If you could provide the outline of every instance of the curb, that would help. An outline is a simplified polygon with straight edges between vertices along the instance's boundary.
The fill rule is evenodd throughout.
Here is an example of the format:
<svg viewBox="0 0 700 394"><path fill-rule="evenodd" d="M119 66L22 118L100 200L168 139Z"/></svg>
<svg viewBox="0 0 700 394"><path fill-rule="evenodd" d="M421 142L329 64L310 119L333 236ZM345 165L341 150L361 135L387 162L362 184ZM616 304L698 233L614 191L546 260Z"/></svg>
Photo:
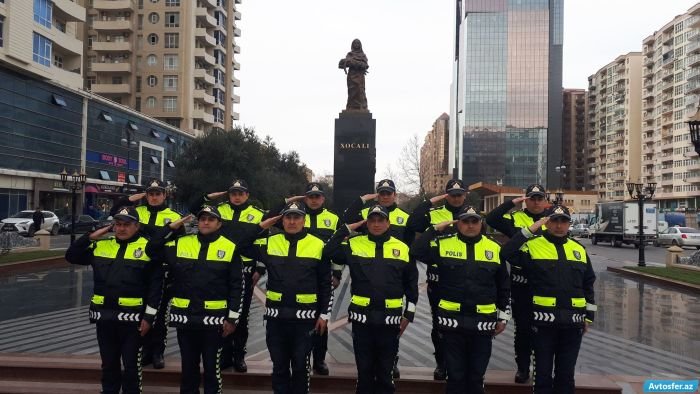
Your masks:
<svg viewBox="0 0 700 394"><path fill-rule="evenodd" d="M28 260L19 261L0 265L0 276L6 276L16 274L28 273L60 267L68 267L69 263L65 260L64 256L57 256L48 258Z"/></svg>
<svg viewBox="0 0 700 394"><path fill-rule="evenodd" d="M607 267L607 271L616 273L631 277L644 279L655 283L669 286L681 289L693 293L700 294L700 286L671 279L651 274L643 273L633 270L623 268Z"/></svg>

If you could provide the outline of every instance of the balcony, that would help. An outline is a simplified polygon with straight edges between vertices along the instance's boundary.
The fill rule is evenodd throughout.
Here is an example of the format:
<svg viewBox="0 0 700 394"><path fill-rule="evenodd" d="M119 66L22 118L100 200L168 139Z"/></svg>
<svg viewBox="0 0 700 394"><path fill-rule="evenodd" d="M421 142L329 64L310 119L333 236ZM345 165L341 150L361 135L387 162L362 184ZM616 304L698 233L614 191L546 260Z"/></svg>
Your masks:
<svg viewBox="0 0 700 394"><path fill-rule="evenodd" d="M210 125L214 124L215 123L213 115L205 112L203 109L195 109L192 115L194 119L198 119Z"/></svg>
<svg viewBox="0 0 700 394"><path fill-rule="evenodd" d="M685 24L687 28L696 28L700 27L700 15L695 15L688 19L687 19Z"/></svg>
<svg viewBox="0 0 700 394"><path fill-rule="evenodd" d="M686 66L689 67L699 64L700 64L700 55L694 55L692 56L686 57Z"/></svg>
<svg viewBox="0 0 700 394"><path fill-rule="evenodd" d="M239 28L235 28L234 27L233 32L234 37L241 37L241 29Z"/></svg>
<svg viewBox="0 0 700 394"><path fill-rule="evenodd" d="M98 52L129 52L133 49L130 42L93 42L91 50Z"/></svg>
<svg viewBox="0 0 700 394"><path fill-rule="evenodd" d="M236 45L235 46L234 44L233 49L234 54L240 54L240 46Z"/></svg>
<svg viewBox="0 0 700 394"><path fill-rule="evenodd" d="M686 54L688 55L699 52L700 50L700 41L695 41L687 45L686 50Z"/></svg>
<svg viewBox="0 0 700 394"><path fill-rule="evenodd" d="M232 76L231 81L232 79L232 86L235 87L240 87L240 80Z"/></svg>
<svg viewBox="0 0 700 394"><path fill-rule="evenodd" d="M110 94L114 95L129 94L131 93L129 84L99 84L93 83L91 86L91 91L94 93L103 95Z"/></svg>
<svg viewBox="0 0 700 394"><path fill-rule="evenodd" d="M204 60L207 63L213 66L216 66L216 61L213 55L207 54L204 48L196 48L194 52L195 58L200 58Z"/></svg>
<svg viewBox="0 0 700 394"><path fill-rule="evenodd" d="M214 96L210 95L206 90L200 89L195 89L193 93L193 97L195 100L199 100L211 105L213 105L215 102Z"/></svg>
<svg viewBox="0 0 700 394"><path fill-rule="evenodd" d="M203 28L198 28L196 29L195 30L195 35L196 37L201 39L200 41L209 46L212 47L216 46L216 41L213 36L212 36Z"/></svg>
<svg viewBox="0 0 700 394"><path fill-rule="evenodd" d="M236 62L238 61L233 61L233 69L236 70L240 70L240 63Z"/></svg>
<svg viewBox="0 0 700 394"><path fill-rule="evenodd" d="M232 102L235 104L240 104L240 96L235 94L233 94L231 95L232 99Z"/></svg>
<svg viewBox="0 0 700 394"><path fill-rule="evenodd" d="M700 81L692 81L688 83L686 87L686 93L699 93L700 91Z"/></svg>
<svg viewBox="0 0 700 394"><path fill-rule="evenodd" d="M234 11L234 20L241 20L241 12L237 11Z"/></svg>
<svg viewBox="0 0 700 394"><path fill-rule="evenodd" d="M217 26L217 22L215 18L211 15L209 13L207 9L201 7L197 7L195 11L195 15L199 21L208 27L212 27L212 28Z"/></svg>
<svg viewBox="0 0 700 394"><path fill-rule="evenodd" d="M685 103L686 107L692 107L694 108L698 106L698 102L700 101L698 95L692 95L690 96L686 96L685 99Z"/></svg>
<svg viewBox="0 0 700 394"><path fill-rule="evenodd" d="M700 173L694 172L696 173L690 173L686 178L682 179L687 182L694 183L700 183Z"/></svg>
<svg viewBox="0 0 700 394"><path fill-rule="evenodd" d="M665 90L673 89L673 81L668 81L659 85L659 89L662 91L667 91Z"/></svg>
<svg viewBox="0 0 700 394"><path fill-rule="evenodd" d="M130 20L94 20L92 27L93 30L102 31L132 31L133 27Z"/></svg>
<svg viewBox="0 0 700 394"><path fill-rule="evenodd" d="M62 83L71 87L75 89L82 89L84 81L83 82L83 77L78 71L78 73L56 67L52 67L52 72L55 79L62 82Z"/></svg>
<svg viewBox="0 0 700 394"><path fill-rule="evenodd" d="M237 112L233 111L231 112L232 116L232 119L236 121L240 120L240 114Z"/></svg>
<svg viewBox="0 0 700 394"><path fill-rule="evenodd" d="M204 5L211 8L216 8L217 6L217 1L215 0L203 0Z"/></svg>
<svg viewBox="0 0 700 394"><path fill-rule="evenodd" d="M68 0L52 0L53 6L53 13L55 18L68 22L86 22L86 9L75 2Z"/></svg>
<svg viewBox="0 0 700 394"><path fill-rule="evenodd" d="M195 69L194 72L194 78L203 80L210 85L214 86L215 82L215 78L204 70L205 69Z"/></svg>
<svg viewBox="0 0 700 394"><path fill-rule="evenodd" d="M93 0L93 8L97 10L104 11L125 11L133 9L132 4L132 0Z"/></svg>
<svg viewBox="0 0 700 394"><path fill-rule="evenodd" d="M102 72L125 73L131 73L131 63L122 63L106 62L98 63L96 62L91 64L90 71L95 72Z"/></svg>
<svg viewBox="0 0 700 394"><path fill-rule="evenodd" d="M700 39L700 30L697 29L693 29L689 34L687 37L687 40L690 41L695 41Z"/></svg>
<svg viewBox="0 0 700 394"><path fill-rule="evenodd" d="M54 45L57 46L67 52L69 52L77 56L83 56L83 41L79 40L74 36L67 34L56 28L56 24L52 25L53 41Z"/></svg>

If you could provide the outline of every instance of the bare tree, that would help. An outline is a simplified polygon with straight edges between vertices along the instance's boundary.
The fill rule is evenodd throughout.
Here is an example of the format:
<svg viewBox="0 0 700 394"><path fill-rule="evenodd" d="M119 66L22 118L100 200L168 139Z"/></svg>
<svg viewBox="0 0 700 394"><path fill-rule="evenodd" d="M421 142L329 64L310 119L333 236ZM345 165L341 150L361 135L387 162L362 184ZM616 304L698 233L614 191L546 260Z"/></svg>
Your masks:
<svg viewBox="0 0 700 394"><path fill-rule="evenodd" d="M403 147L401 153L401 158L398 163L400 179L405 187L404 191L408 194L420 195L421 197L425 195L425 173L421 170L420 159L420 151L422 145L417 134L411 136Z"/></svg>

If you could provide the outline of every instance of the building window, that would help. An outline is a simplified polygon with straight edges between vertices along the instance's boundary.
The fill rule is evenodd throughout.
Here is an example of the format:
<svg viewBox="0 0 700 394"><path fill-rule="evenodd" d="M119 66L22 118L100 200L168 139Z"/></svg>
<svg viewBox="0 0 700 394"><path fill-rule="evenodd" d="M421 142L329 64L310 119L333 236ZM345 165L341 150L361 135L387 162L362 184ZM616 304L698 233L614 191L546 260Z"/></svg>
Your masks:
<svg viewBox="0 0 700 394"><path fill-rule="evenodd" d="M156 106L156 98L153 96L149 96L146 100L146 107L149 108L155 108Z"/></svg>
<svg viewBox="0 0 700 394"><path fill-rule="evenodd" d="M136 97L135 102L135 110L137 111L141 111L141 107L142 105L141 101L141 97Z"/></svg>
<svg viewBox="0 0 700 394"><path fill-rule="evenodd" d="M154 12L153 12L149 14L148 18L150 22L150 23L155 24L159 22L159 17L158 13Z"/></svg>
<svg viewBox="0 0 700 394"><path fill-rule="evenodd" d="M52 12L52 1L48 0L34 0L34 20L38 23L48 28L51 28Z"/></svg>
<svg viewBox="0 0 700 394"><path fill-rule="evenodd" d="M166 6L169 7L179 7L180 5L180 0L166 0L165 3Z"/></svg>
<svg viewBox="0 0 700 394"><path fill-rule="evenodd" d="M153 75L149 75L147 78L147 83L149 87L155 87L157 84L157 77Z"/></svg>
<svg viewBox="0 0 700 394"><path fill-rule="evenodd" d="M166 12L165 15L165 27L179 27L179 12Z"/></svg>
<svg viewBox="0 0 700 394"><path fill-rule="evenodd" d="M3 35L4 29L4 17L2 16L0 16L0 47L3 47L4 45L4 39L3 41L4 33Z"/></svg>
<svg viewBox="0 0 700 394"><path fill-rule="evenodd" d="M176 54L167 54L165 55L164 56L164 70L177 70L178 68L178 55Z"/></svg>
<svg viewBox="0 0 700 394"><path fill-rule="evenodd" d="M45 37L36 33L33 33L33 61L37 63L41 64L47 67L51 66L52 41Z"/></svg>
<svg viewBox="0 0 700 394"><path fill-rule="evenodd" d="M143 29L143 15L139 14L138 16L137 23L137 28L139 29Z"/></svg>
<svg viewBox="0 0 700 394"><path fill-rule="evenodd" d="M154 33L152 33L148 35L148 41L150 45L156 45L158 42L158 35Z"/></svg>
<svg viewBox="0 0 700 394"><path fill-rule="evenodd" d="M63 67L63 60L62 56L56 55L54 55L54 60L53 64L54 66L62 69Z"/></svg>
<svg viewBox="0 0 700 394"><path fill-rule="evenodd" d="M165 33L165 48L178 48L179 46L179 33Z"/></svg>
<svg viewBox="0 0 700 394"><path fill-rule="evenodd" d="M152 54L147 57L147 62L148 66L155 66L157 63L157 56Z"/></svg>
<svg viewBox="0 0 700 394"><path fill-rule="evenodd" d="M165 96L167 97L163 97L163 111L166 112L176 112L177 108L177 97L173 96Z"/></svg>
<svg viewBox="0 0 700 394"><path fill-rule="evenodd" d="M167 91L175 91L177 90L178 78L176 75L167 75L163 77L164 79L164 90Z"/></svg>
<svg viewBox="0 0 700 394"><path fill-rule="evenodd" d="M156 2L157 4L159 0L150 0L150 2L155 4Z"/></svg>
<svg viewBox="0 0 700 394"><path fill-rule="evenodd" d="M137 76L136 79L136 91L137 93L141 92L142 88L142 78L141 76Z"/></svg>

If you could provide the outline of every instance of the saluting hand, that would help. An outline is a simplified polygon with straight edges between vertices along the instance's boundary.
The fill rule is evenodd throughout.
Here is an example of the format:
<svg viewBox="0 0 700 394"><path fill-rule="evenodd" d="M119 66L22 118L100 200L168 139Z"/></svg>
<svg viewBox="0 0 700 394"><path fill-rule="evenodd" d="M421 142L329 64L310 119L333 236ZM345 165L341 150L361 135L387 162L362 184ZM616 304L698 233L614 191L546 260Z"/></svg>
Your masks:
<svg viewBox="0 0 700 394"><path fill-rule="evenodd" d="M216 199L228 193L226 191L222 191L220 192L215 192L207 194L207 198L211 200Z"/></svg>
<svg viewBox="0 0 700 394"><path fill-rule="evenodd" d="M408 326L410 322L407 318L403 317L402 318L400 322L400 329L398 337L401 337Z"/></svg>
<svg viewBox="0 0 700 394"><path fill-rule="evenodd" d="M185 223L191 220L194 216L195 215L190 214L188 215L183 217L174 222L169 223L169 227L174 230L178 229L179 228Z"/></svg>
<svg viewBox="0 0 700 394"><path fill-rule="evenodd" d="M322 336L325 332L327 328L327 321L321 318L318 318L316 322L314 330L316 331L318 335Z"/></svg>
<svg viewBox="0 0 700 394"><path fill-rule="evenodd" d="M549 217L542 217L537 221L530 226L529 229L531 233L535 234L542 226L547 224L549 220Z"/></svg>
<svg viewBox="0 0 700 394"><path fill-rule="evenodd" d="M362 201L365 202L372 200L376 200L378 196L378 194L377 193L373 193L371 194L366 194L362 196L361 197Z"/></svg>
<svg viewBox="0 0 700 394"><path fill-rule="evenodd" d="M282 216L283 215L278 215L273 217L272 217L260 222L259 225L262 229L266 230L273 226L273 225L279 221Z"/></svg>
<svg viewBox="0 0 700 394"><path fill-rule="evenodd" d="M306 197L303 195L298 195L300 196L296 196L285 198L285 203L287 204L289 203L303 200Z"/></svg>
<svg viewBox="0 0 700 394"><path fill-rule="evenodd" d="M522 196L520 197L518 197L512 200L512 202L514 205L518 205L522 203L524 201L528 199L530 197Z"/></svg>
<svg viewBox="0 0 700 394"><path fill-rule="evenodd" d="M142 199L146 196L146 193L144 192L140 193L138 193L131 195L128 197L129 201L134 202L140 201Z"/></svg>
<svg viewBox="0 0 700 394"><path fill-rule="evenodd" d="M439 195L431 198L430 200L431 204L435 205L437 203L445 199L448 195L446 192L445 194Z"/></svg>
<svg viewBox="0 0 700 394"><path fill-rule="evenodd" d="M355 231L356 230L366 223L366 220L362 220L351 224L349 224L347 226L351 231Z"/></svg>
<svg viewBox="0 0 700 394"><path fill-rule="evenodd" d="M234 333L234 332L236 328L235 324L230 323L228 320L225 320L222 327L222 335L221 333L222 338L225 338Z"/></svg>
<svg viewBox="0 0 700 394"><path fill-rule="evenodd" d="M89 234L89 239L95 241L100 239L112 229L113 224L109 224L109 225L103 227Z"/></svg>
<svg viewBox="0 0 700 394"><path fill-rule="evenodd" d="M452 220L450 221L445 221L438 224L434 226L435 230L439 232L441 232L443 231L448 227L458 222L458 220Z"/></svg>
<svg viewBox="0 0 700 394"><path fill-rule="evenodd" d="M138 330L140 332L140 336L143 337L148 333L152 325L145 320L141 320Z"/></svg>

